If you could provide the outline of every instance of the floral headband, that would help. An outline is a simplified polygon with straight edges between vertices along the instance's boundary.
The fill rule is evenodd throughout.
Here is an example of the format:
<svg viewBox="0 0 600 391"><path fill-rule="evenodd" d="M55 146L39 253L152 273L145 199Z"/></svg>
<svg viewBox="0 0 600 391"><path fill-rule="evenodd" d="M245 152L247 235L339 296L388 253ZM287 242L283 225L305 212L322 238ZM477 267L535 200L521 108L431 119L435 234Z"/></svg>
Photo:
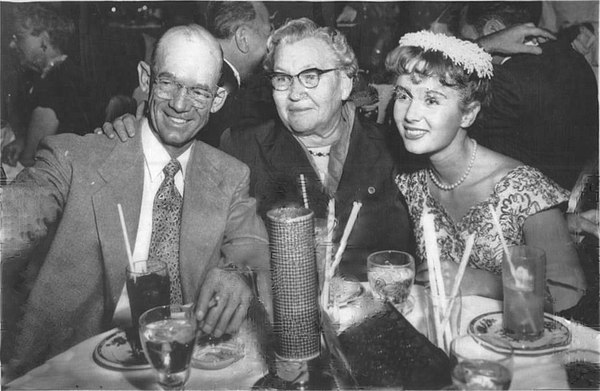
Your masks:
<svg viewBox="0 0 600 391"><path fill-rule="evenodd" d="M437 34L427 30L423 30L418 32L405 34L399 41L399 46L412 46L419 47L426 51L436 51L442 53L445 57L450 59L455 65L460 66L469 74L476 72L479 78L491 78L493 74L492 57L476 44L453 37L442 34Z"/></svg>

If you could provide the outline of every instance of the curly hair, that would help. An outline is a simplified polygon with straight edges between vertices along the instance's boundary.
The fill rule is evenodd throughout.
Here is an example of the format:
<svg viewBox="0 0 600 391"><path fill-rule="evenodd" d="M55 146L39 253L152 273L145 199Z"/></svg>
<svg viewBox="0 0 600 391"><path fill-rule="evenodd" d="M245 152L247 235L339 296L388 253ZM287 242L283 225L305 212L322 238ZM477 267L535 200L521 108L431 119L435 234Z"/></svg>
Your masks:
<svg viewBox="0 0 600 391"><path fill-rule="evenodd" d="M338 66L349 78L354 78L358 71L358 64L356 56L344 35L336 29L329 27L319 27L311 20L307 18L300 18L289 21L281 27L273 32L267 42L267 53L264 62L264 68L268 71L272 71L274 66L274 57L277 47L282 44L289 44L297 42L307 38L316 38L326 43L337 58Z"/></svg>
<svg viewBox="0 0 600 391"><path fill-rule="evenodd" d="M257 15L252 2L244 1L210 1L207 6L206 19L206 25L208 30L218 39L228 39L232 37L240 26L244 24L250 24L256 19Z"/></svg>
<svg viewBox="0 0 600 391"><path fill-rule="evenodd" d="M48 33L50 43L53 47L62 52L68 51L75 32L75 26L72 20L59 12L53 8L36 3L21 3L15 5L13 11L13 28L18 29L31 30L32 35L38 36L44 32Z"/></svg>
<svg viewBox="0 0 600 391"><path fill-rule="evenodd" d="M487 106L491 98L491 80L487 78L479 78L475 72L468 74L463 67L455 64L441 53L436 51L427 51L419 47L411 46L398 46L387 55L385 63L386 69L391 72L397 77L403 75L411 75L414 81L427 77L437 77L440 83L445 86L452 88L458 91L461 97L461 104L463 108L475 101L480 102L482 106Z"/></svg>

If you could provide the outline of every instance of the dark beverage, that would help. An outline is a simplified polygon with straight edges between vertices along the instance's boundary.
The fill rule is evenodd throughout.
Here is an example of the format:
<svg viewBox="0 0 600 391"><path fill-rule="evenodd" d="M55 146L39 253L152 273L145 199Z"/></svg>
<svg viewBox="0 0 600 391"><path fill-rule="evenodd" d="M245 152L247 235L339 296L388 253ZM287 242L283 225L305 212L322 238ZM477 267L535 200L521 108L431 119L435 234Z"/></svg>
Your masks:
<svg viewBox="0 0 600 391"><path fill-rule="evenodd" d="M152 261L147 263L146 272L132 272L128 266L127 271L127 279L126 283L130 306L131 313L132 325L130 329L126 330L127 337L131 346L134 355L141 358L143 357L139 334L139 325L138 321L141 314L150 309L155 307L169 304L170 300L170 282L166 264L159 261Z"/></svg>

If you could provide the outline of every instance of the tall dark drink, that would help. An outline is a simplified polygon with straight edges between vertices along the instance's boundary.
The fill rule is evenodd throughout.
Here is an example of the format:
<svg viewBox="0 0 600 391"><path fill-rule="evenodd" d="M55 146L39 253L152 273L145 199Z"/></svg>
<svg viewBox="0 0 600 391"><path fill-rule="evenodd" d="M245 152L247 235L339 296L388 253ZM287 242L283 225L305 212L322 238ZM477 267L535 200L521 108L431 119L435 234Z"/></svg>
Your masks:
<svg viewBox="0 0 600 391"><path fill-rule="evenodd" d="M127 338L131 346L133 354L140 359L144 357L139 334L139 318L141 314L150 309L159 306L168 305L170 301L170 283L167 266L163 261L142 261L134 264L135 270L132 271L130 266L127 267L127 279L126 283L130 306L132 323L131 328L126 330ZM144 270L142 263L146 263L147 265Z"/></svg>

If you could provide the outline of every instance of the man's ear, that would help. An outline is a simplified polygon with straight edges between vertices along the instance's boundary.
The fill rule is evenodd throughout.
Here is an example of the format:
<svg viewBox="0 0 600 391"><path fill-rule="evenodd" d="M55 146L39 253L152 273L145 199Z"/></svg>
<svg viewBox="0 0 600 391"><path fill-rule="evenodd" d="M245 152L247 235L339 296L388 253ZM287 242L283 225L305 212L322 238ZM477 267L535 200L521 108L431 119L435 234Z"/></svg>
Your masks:
<svg viewBox="0 0 600 391"><path fill-rule="evenodd" d="M500 31L506 29L506 28L505 24L500 21L496 19L489 19L485 24L482 31L484 36Z"/></svg>
<svg viewBox="0 0 600 391"><path fill-rule="evenodd" d="M150 89L151 80L151 68L145 61L139 61L137 69L138 73L139 85L142 91L148 94Z"/></svg>
<svg viewBox="0 0 600 391"><path fill-rule="evenodd" d="M348 76L343 70L340 70L341 87L342 91L342 100L345 100L344 101L348 99L352 91L353 87L353 79Z"/></svg>
<svg viewBox="0 0 600 391"><path fill-rule="evenodd" d="M235 42L237 47L239 51L245 54L249 52L250 48L250 45L248 39L248 27L244 25L241 25L236 31L234 35Z"/></svg>
<svg viewBox="0 0 600 391"><path fill-rule="evenodd" d="M481 108L481 102L475 101L468 104L464 110L462 115L461 124L461 128L465 129L471 126L474 122Z"/></svg>
<svg viewBox="0 0 600 391"><path fill-rule="evenodd" d="M221 109L225 102L228 94L228 92L225 88L221 87L218 87L210 110L211 113L214 113Z"/></svg>

